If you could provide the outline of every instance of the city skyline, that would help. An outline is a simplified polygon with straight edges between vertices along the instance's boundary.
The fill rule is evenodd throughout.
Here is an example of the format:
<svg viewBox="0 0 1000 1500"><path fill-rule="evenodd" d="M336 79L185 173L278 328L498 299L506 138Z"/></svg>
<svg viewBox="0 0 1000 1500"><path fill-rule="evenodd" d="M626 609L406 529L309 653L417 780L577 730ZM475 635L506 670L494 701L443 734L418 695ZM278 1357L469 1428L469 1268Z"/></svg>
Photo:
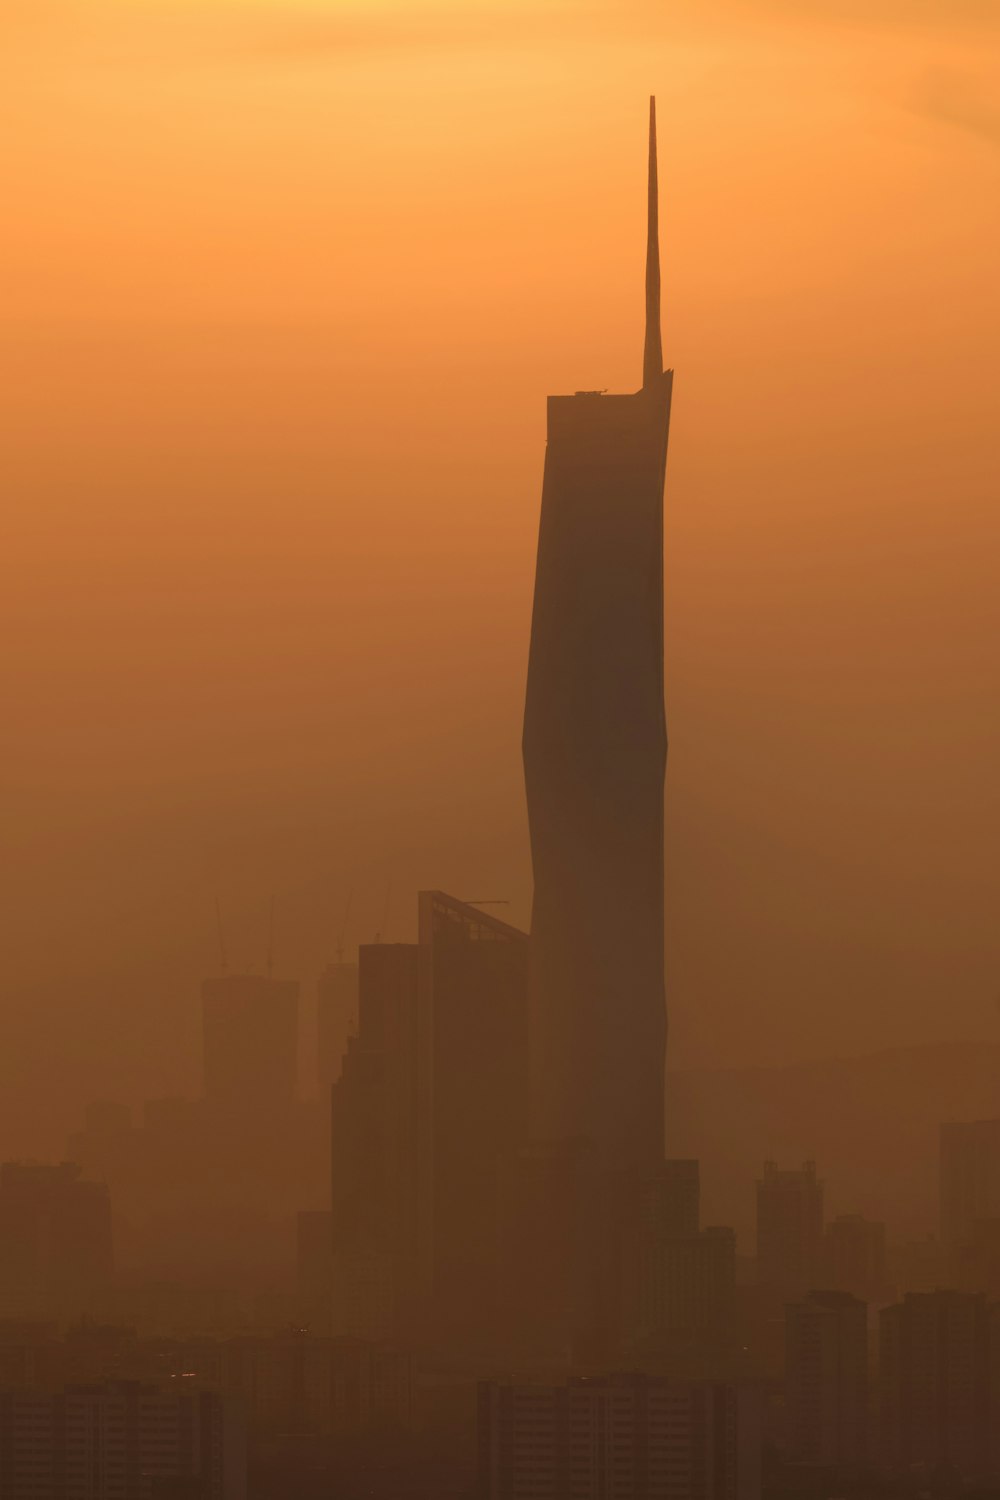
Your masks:
<svg viewBox="0 0 1000 1500"><path fill-rule="evenodd" d="M989 394L996 380L994 152L988 126L996 33L967 6L922 4L918 24L894 6L738 4L672 7L670 20L619 4L533 26L493 0L457 27L386 3L360 27L351 5L89 4L86 36L60 0L4 8L5 165L11 193L1 333L10 386L2 433L10 507L1 670L10 722L2 878L8 927L0 1038L24 1063L0 1114L26 1151L48 1128L38 1103L54 1068L70 1116L75 1057L115 1085L100 1034L113 1029L139 1096L186 1082L198 1032L184 1010L214 957L214 899L221 898L236 964L262 965L273 892L278 968L305 983L331 958L352 886L351 943L388 927L407 937L408 891L426 887L511 900L510 919L528 925L530 866L518 747L546 391L636 384L644 174L634 146L649 92L660 98L672 361L686 372L671 461L669 688L676 721L667 809L673 1063L687 1067L771 1064L997 1034L997 953L991 884L998 811L988 793L998 731L992 702L996 459ZM400 442L381 438L390 404Z"/></svg>
<svg viewBox="0 0 1000 1500"><path fill-rule="evenodd" d="M1000 1484L1000 1057L992 862L996 548L975 550L997 457L985 295L992 199L962 197L1000 136L986 84L1000 34L973 4L879 0L862 15L849 0L680 0L667 19L650 0L475 0L94 0L84 16L67 0L16 1L8 18L14 120L31 125L45 93L76 108L19 135L7 290L23 317L0 328L17 357L1 435L14 501L11 660L7 945L0 1010L0 1493L42 1500L559 1500L789 1500L792 1496L960 1500ZM524 406L542 375L548 395L540 508L526 499ZM640 94L648 98L644 183L615 158L622 110L638 157ZM945 504L957 551L925 548ZM298 219L322 158L335 178ZM645 266L621 249L639 224L645 206ZM525 519L537 539L531 595L524 572ZM660 223L670 286L665 369ZM36 215L16 209L35 161ZM207 289L214 322L183 321ZM255 319L224 320L251 293Z"/></svg>

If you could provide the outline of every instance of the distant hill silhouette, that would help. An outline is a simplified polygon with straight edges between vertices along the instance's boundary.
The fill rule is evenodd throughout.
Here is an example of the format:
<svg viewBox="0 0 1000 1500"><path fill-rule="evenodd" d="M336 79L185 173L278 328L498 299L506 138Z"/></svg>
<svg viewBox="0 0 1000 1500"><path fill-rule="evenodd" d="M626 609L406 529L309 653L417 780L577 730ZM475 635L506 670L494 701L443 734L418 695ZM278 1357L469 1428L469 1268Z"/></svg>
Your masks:
<svg viewBox="0 0 1000 1500"><path fill-rule="evenodd" d="M1000 1117L1000 1043L959 1042L890 1050L867 1056L817 1061L784 1067L687 1071L667 1074L667 1151L670 1156L697 1156L702 1162L703 1223L733 1223L740 1232L741 1252L753 1250L754 1184L767 1157L789 1166L814 1158L826 1185L826 1215L854 1211L887 1221L893 1238L937 1232L938 1128L942 1121Z"/></svg>

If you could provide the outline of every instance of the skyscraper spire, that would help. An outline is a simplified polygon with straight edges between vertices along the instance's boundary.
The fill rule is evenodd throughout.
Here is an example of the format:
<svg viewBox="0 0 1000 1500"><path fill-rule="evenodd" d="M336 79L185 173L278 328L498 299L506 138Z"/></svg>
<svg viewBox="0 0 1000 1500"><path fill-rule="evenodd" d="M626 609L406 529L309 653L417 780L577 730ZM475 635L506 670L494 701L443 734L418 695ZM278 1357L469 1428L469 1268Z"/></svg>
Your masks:
<svg viewBox="0 0 1000 1500"><path fill-rule="evenodd" d="M662 369L655 118L651 107L647 321L642 388L623 395L581 391L571 396L550 396L523 736L524 765L534 885L530 954L530 1017L534 1119L532 1139L556 1144L587 1141L615 1172L657 1168L663 1161L666 1018L664 960L664 778L667 752L664 695L663 501L673 372Z"/></svg>
<svg viewBox="0 0 1000 1500"><path fill-rule="evenodd" d="M648 389L660 382L663 372L663 360L661 336L659 238L658 227L658 188L655 96L650 98L648 209L648 228L646 278L646 323L643 374L643 388Z"/></svg>

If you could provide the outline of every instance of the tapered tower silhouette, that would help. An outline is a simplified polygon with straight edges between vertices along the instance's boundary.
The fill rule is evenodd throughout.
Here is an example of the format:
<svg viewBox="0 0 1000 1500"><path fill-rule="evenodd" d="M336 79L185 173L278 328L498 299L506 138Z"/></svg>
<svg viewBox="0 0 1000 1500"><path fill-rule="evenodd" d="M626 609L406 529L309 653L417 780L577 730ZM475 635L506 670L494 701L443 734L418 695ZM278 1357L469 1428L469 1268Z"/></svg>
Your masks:
<svg viewBox="0 0 1000 1500"><path fill-rule="evenodd" d="M523 742L534 883L531 985L536 1131L548 1139L590 1138L610 1167L654 1166L663 1155L666 1019L664 981L663 806L666 742L663 684L663 500L672 375L662 367L655 102L651 99L645 341L642 389L628 396L587 392L550 397Z"/></svg>

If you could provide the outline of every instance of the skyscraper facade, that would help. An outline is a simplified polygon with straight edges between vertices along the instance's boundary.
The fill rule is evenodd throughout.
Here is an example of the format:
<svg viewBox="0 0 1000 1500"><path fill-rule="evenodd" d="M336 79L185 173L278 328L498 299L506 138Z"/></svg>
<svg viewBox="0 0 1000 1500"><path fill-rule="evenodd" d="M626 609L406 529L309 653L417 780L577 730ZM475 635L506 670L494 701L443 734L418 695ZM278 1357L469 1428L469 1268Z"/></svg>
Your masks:
<svg viewBox="0 0 1000 1500"><path fill-rule="evenodd" d="M528 1101L527 935L490 915L436 890L419 893L417 944L363 944L359 951L359 1028L349 1040L341 1076L332 1089L332 1247L337 1330L381 1336L433 1325L434 1338L455 1343L474 1336L495 1310L498 1169L501 1158L516 1150L526 1134Z"/></svg>
<svg viewBox="0 0 1000 1500"><path fill-rule="evenodd" d="M786 1392L785 1401L788 1453L795 1463L820 1464L842 1469L858 1469L868 1458L869 1393L867 1304L847 1291L812 1291L803 1300L786 1305Z"/></svg>
<svg viewBox="0 0 1000 1500"><path fill-rule="evenodd" d="M0 1494L11 1497L33 1496L64 1500L145 1500L160 1496L198 1496L200 1500L246 1500L246 1425L238 1403L206 1390L164 1389L135 1382L109 1382L104 1384L70 1387L60 1391L16 1391L0 1393Z"/></svg>
<svg viewBox="0 0 1000 1500"><path fill-rule="evenodd" d="M815 1162L805 1162L800 1170L781 1169L772 1161L768 1161L756 1186L757 1256L758 1282L780 1298L800 1298L815 1287L820 1272L823 1237L823 1182L817 1178Z"/></svg>
<svg viewBox="0 0 1000 1500"><path fill-rule="evenodd" d="M363 944L359 950L359 1030L349 1041L340 1077L332 1090L332 1203L331 1248L333 1257L334 1331L380 1338L413 1326L414 1308L427 1296L428 1252L422 1227L427 1215L426 1196L419 1167L425 1152L426 1075L420 1042L417 944Z"/></svg>
<svg viewBox="0 0 1000 1500"><path fill-rule="evenodd" d="M884 1223L870 1220L859 1214L839 1215L827 1226L824 1236L819 1279L824 1288L847 1292L866 1302L885 1302L887 1287L886 1254L886 1232Z"/></svg>
<svg viewBox="0 0 1000 1500"><path fill-rule="evenodd" d="M454 1343L485 1330L494 1315L506 1320L510 1312L492 1305L490 1287L495 1275L499 1160L522 1144L528 1126L528 1027L527 1004L528 938L521 931L489 914L436 890L419 894L421 1011L428 1017L426 1032L430 1072L428 1153L420 1165L420 1178L429 1193L431 1213L434 1316L440 1334Z"/></svg>
<svg viewBox="0 0 1000 1500"><path fill-rule="evenodd" d="M642 389L628 396L588 392L550 397L524 725L523 747L534 881L531 965L535 1131L545 1139L590 1138L609 1167L657 1165L663 1154L665 1018L664 972L663 808L666 741L663 683L663 501L672 373L662 369L655 112L651 102L645 351Z"/></svg>
<svg viewBox="0 0 1000 1500"><path fill-rule="evenodd" d="M635 1373L575 1379L561 1385L496 1380L480 1384L478 1403L479 1494L487 1500L527 1497L661 1497L665 1500L759 1500L761 1492L761 1419L756 1392L724 1383L676 1382Z"/></svg>
<svg viewBox="0 0 1000 1500"><path fill-rule="evenodd" d="M995 1477L999 1455L994 1435L998 1432L995 1377L996 1321L985 1296L938 1289L930 1293L908 1293L901 1302L880 1310L879 1382L881 1395L882 1462L889 1472L910 1475L915 1472L942 1473L969 1482Z"/></svg>
<svg viewBox="0 0 1000 1500"><path fill-rule="evenodd" d="M1000 1119L965 1122L950 1122L942 1124L940 1134L940 1194L941 1242L952 1263L961 1249L972 1243L976 1222L1000 1217Z"/></svg>

